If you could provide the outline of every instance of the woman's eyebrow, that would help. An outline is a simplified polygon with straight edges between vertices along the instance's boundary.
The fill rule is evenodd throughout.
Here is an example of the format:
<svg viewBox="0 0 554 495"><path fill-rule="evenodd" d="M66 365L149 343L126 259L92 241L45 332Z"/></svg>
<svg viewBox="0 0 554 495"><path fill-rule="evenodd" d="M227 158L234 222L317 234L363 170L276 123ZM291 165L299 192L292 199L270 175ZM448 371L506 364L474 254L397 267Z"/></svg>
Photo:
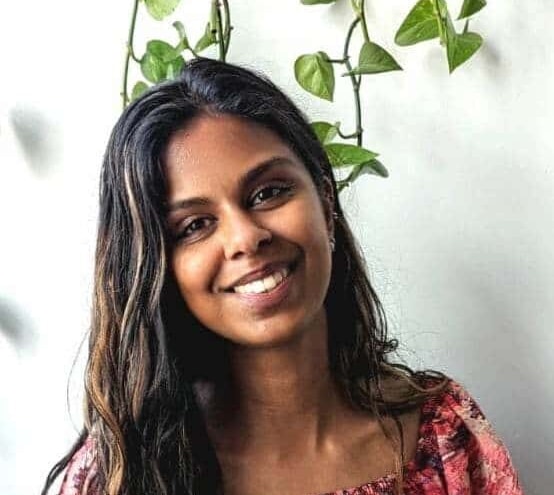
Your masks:
<svg viewBox="0 0 554 495"><path fill-rule="evenodd" d="M244 189L262 175L272 169L282 165L291 166L295 165L293 161L289 158L284 156L274 156L265 160L264 160L254 167L246 172L239 180L238 184L240 189Z"/></svg>
<svg viewBox="0 0 554 495"><path fill-rule="evenodd" d="M206 197L192 197L194 198L189 198L176 201L170 205L167 209L167 213L170 213L174 211L182 209L186 209L195 206L203 206L210 205L211 201Z"/></svg>
<svg viewBox="0 0 554 495"><path fill-rule="evenodd" d="M262 175L272 169L282 165L289 166L295 166L295 164L290 158L283 156L274 156L264 160L246 172L238 181L238 187L241 190L247 187ZM210 205L212 202L208 197L193 197L175 201L167 208L167 213L170 213L176 210L184 209L196 206L203 206Z"/></svg>

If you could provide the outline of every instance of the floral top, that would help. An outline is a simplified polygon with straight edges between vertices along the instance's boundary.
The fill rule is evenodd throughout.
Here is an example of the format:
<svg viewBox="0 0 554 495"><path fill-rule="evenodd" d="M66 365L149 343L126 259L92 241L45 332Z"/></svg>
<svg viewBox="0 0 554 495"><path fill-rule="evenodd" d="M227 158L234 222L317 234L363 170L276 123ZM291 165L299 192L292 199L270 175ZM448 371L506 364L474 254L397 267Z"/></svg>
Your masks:
<svg viewBox="0 0 554 495"><path fill-rule="evenodd" d="M426 401L422 406L418 443L415 457L405 466L404 495L524 495L508 452L471 396L455 381L451 380L443 393ZM94 459L94 442L90 436L70 462L61 486L60 495L96 495L101 493L96 482L96 471ZM338 491L324 495L394 495L395 475L391 474L360 486Z"/></svg>

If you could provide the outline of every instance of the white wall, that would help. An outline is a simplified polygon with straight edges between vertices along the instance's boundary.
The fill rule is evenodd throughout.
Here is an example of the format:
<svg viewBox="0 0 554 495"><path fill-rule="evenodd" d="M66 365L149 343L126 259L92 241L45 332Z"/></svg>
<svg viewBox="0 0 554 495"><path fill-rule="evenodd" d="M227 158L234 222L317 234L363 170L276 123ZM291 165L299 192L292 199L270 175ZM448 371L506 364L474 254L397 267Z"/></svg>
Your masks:
<svg viewBox="0 0 554 495"><path fill-rule="evenodd" d="M411 365L441 369L463 383L477 399L509 447L528 495L548 495L554 481L554 429L549 414L554 408L554 339L551 332L554 319L554 196L553 141L547 137L547 122L553 119L554 60L552 56L554 13L550 0L527 2L491 2L471 26L487 40L480 54L449 77L442 52L434 42L410 48L395 47L393 34L414 0L370 0L368 15L372 37L389 48L405 71L370 77L363 82L365 145L379 151L392 176L387 180L366 176L342 197L368 258L374 280L384 300L393 333L402 340L403 355ZM36 0L29 2L4 2L0 19L0 217L0 494L11 495L36 494L51 463L66 450L80 424L79 395L80 366L75 370L71 394L74 428L65 403L67 378L78 346L87 328L95 224L98 169L109 130L120 111L119 93L125 40L132 2L43 2ZM340 81L335 105L319 101L300 90L293 79L292 65L297 55L322 49L338 57L350 16L347 0L332 6L302 6L298 0L245 0L231 2L234 29L229 60L265 70L316 119L342 120L346 129L353 120L351 93L346 80ZM184 2L175 19L184 20L195 40L204 27L209 1ZM139 39L157 34L165 39L174 36L168 23L158 26L142 17L138 26ZM455 12L461 2L450 1Z"/></svg>

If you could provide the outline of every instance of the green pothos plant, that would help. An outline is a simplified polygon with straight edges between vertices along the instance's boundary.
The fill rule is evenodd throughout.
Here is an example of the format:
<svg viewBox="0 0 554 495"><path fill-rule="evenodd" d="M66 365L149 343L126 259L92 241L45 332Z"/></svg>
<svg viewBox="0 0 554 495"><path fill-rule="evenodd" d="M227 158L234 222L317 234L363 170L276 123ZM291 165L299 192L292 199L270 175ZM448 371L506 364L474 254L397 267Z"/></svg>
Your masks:
<svg viewBox="0 0 554 495"><path fill-rule="evenodd" d="M355 109L355 128L353 132L345 134L341 131L340 123L318 122L312 123L326 150L332 165L337 168L349 168L346 177L338 181L339 191L350 185L356 178L365 173L377 175L384 177L388 176L387 170L377 158L378 154L365 148L363 144L362 113L360 90L363 76L393 71L402 70L401 66L388 51L370 38L365 12L365 0L350 0L353 17L347 32L341 57L333 58L323 51L300 56L295 63L295 76L301 87L317 97L332 101L335 87L335 66L343 66L342 76L348 77L352 87ZM486 4L486 0L464 0L458 19L466 19L463 32L458 33L450 16L446 0L419 0L406 17L396 33L395 42L402 47L437 38L446 49L449 71L453 71L467 60L478 50L482 43L482 36L468 31L469 17L481 10ZM350 46L353 35L357 30L362 33L363 43L359 52L357 64L354 68L351 61ZM303 4L310 5L334 3L338 0L301 0ZM347 140L354 140L356 144L348 144ZM337 137L342 138L340 142L334 141Z"/></svg>
<svg viewBox="0 0 554 495"><path fill-rule="evenodd" d="M140 4L144 4L148 14L156 20L161 21L173 13L179 4L181 0L133 0L133 7L127 43L127 49L124 67L123 87L121 92L123 108L127 106L129 102L141 95L149 86L148 82L154 84L175 78L185 64L185 57L197 57L200 52L213 45L218 45L218 59L225 61L229 47L232 28L230 22L230 10L228 0L211 0L210 17L202 35L193 46L189 42L184 25L181 21L175 21L172 25L175 29L177 37L177 42L173 44L163 40L155 39L147 41L145 53L139 58L136 54L134 48L134 40L135 30ZM128 89L129 67L131 60L140 65L141 74L147 82L141 80L136 82L129 95Z"/></svg>
<svg viewBox="0 0 554 495"><path fill-rule="evenodd" d="M355 111L354 132L344 133L339 122L332 123L321 121L312 122L312 127L325 149L333 167L345 171L338 182L339 191L350 185L360 176L367 173L387 177L389 172L377 158L378 154L364 147L364 132L361 124L363 119L360 90L363 76L401 70L401 66L387 50L370 38L367 20L365 14L365 0L350 0L353 16L348 28L341 56L333 58L323 51L302 55L296 59L294 66L295 78L302 88L315 96L333 102L335 86L335 67L343 67L341 76L348 77L353 92ZM148 40L144 54L138 57L134 49L134 35L140 4L144 4L147 13L158 21L164 20L175 11L181 0L134 0L125 58L122 97L123 108L153 84L176 77L188 58L198 57L201 52L213 46L216 58L225 62L228 53L232 30L229 0L211 0L210 13L203 34L193 45L189 42L183 22L177 21L173 22L177 40L173 43L158 39ZM464 0L457 20L465 20L464 28L458 32L450 14L446 0L418 0L399 27L394 38L397 45L406 46L437 38L445 50L449 71L453 71L469 59L481 46L483 41L481 35L469 31L469 19L486 5L486 0ZM129 95L129 67L131 60L139 65L144 80L136 81ZM350 48L355 32L361 33L363 41L355 67L352 62ZM329 4L344 0L300 0L304 5Z"/></svg>

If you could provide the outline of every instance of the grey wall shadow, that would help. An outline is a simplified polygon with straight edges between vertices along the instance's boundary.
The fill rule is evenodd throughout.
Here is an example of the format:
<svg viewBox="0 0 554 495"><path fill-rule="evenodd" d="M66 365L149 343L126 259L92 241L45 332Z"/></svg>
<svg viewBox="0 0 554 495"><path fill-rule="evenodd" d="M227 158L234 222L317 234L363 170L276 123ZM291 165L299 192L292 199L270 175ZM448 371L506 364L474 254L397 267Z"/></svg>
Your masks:
<svg viewBox="0 0 554 495"><path fill-rule="evenodd" d="M28 350L33 347L35 340L36 332L31 321L17 305L3 296L0 296L0 331L18 352Z"/></svg>
<svg viewBox="0 0 554 495"><path fill-rule="evenodd" d="M40 176L44 176L49 174L55 170L60 161L61 139L61 134L58 125L39 110L29 105L18 104L9 111L9 121L13 129L15 135L20 145L26 162L33 173Z"/></svg>

